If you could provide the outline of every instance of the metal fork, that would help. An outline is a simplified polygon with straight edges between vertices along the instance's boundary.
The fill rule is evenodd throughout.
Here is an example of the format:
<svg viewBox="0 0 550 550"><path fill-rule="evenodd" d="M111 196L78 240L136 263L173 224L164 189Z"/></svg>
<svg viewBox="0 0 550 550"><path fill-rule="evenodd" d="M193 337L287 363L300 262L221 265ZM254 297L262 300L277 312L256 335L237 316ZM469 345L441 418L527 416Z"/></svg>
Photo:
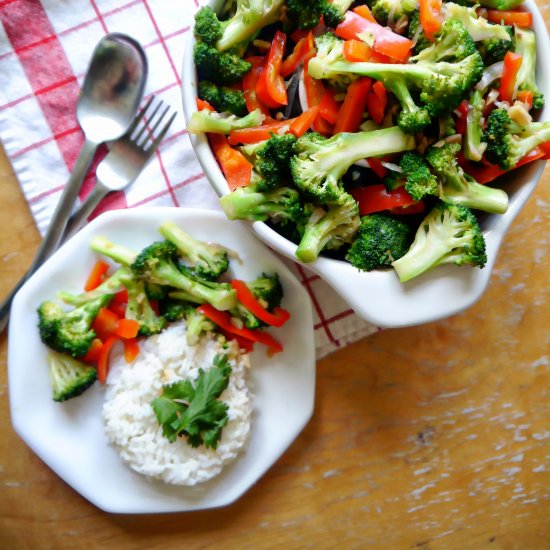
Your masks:
<svg viewBox="0 0 550 550"><path fill-rule="evenodd" d="M169 105L163 107L162 99L153 106L155 96L151 96L124 136L115 141L110 151L97 167L96 174L97 182L90 193L69 220L63 238L65 240L76 232L85 224L88 217L103 198L112 192L122 190L135 180L142 171L162 140L176 116L175 111L166 119L171 109Z"/></svg>

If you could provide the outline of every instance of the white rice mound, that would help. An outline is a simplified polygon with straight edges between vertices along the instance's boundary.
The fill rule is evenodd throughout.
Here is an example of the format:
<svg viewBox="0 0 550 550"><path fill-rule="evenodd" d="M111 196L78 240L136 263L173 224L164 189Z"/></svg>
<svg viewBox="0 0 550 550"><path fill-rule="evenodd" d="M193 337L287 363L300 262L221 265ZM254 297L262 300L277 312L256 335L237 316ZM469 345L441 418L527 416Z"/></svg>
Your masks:
<svg viewBox="0 0 550 550"><path fill-rule="evenodd" d="M214 334L204 334L197 346L189 346L186 341L186 324L182 321L173 324L158 335L153 336L140 343L140 353L132 363L127 364L122 354L113 354L102 412L105 432L110 442L118 451L122 459L134 470L150 478L155 478L170 484L192 486L210 479L219 474L224 466L234 460L247 441L249 437L252 405L250 393L246 383L246 372L249 365L249 355L241 354L234 340L227 343ZM216 449L211 449L201 446L194 448L181 437L171 444L163 435L150 403L162 391L162 386L180 379L197 379L200 367L204 370L212 367L214 357L218 354L228 354L232 370L228 386L219 399L228 404L228 420Z"/></svg>

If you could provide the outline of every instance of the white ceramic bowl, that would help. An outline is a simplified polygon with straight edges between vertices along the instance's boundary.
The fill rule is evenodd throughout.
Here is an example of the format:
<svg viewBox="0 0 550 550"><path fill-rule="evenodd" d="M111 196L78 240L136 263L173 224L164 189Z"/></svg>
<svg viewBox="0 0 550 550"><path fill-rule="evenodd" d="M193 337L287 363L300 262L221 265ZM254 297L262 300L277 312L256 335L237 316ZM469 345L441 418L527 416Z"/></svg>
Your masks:
<svg viewBox="0 0 550 550"><path fill-rule="evenodd" d="M392 270L369 272L361 272L346 262L323 257L318 258L314 263L305 264L327 281L362 318L382 327L396 327L416 325L444 318L468 308L478 300L486 288L502 241L509 227L532 193L543 172L545 162L538 161L509 173L500 183L510 196L509 210L503 215L486 215L481 224L486 239L488 260L484 269L459 268L455 266L443 266L436 268L405 284L399 282L396 273ZM542 69L549 63L550 42L544 21L534 2L527 0L524 5L534 13L534 26L538 42L537 54L538 84L549 103L550 100L550 72ZM209 181L219 196L227 195L229 188L204 135L190 135L192 145ZM194 39L191 32L183 63L182 80L182 92L184 112L187 120L196 109L197 79L192 54ZM296 245L283 237L263 222L248 223L253 232L274 250L296 261L295 255ZM548 118L549 107L547 103L539 119L544 120ZM219 0L210 0L209 5L216 9L223 3Z"/></svg>
<svg viewBox="0 0 550 550"><path fill-rule="evenodd" d="M107 212L95 219L58 250L27 282L17 294L12 305L9 332L8 372L11 421L17 433L48 466L84 497L105 511L117 513L151 513L187 511L228 505L250 488L284 452L301 431L313 414L315 383L315 357L312 308L307 292L282 261L242 226L229 227L230 223L222 213L195 209L150 207ZM44 299L55 299L57 291L78 292L97 256L89 247L91 237L100 235L137 250L161 238L157 228L164 220L171 220L197 238L219 243L236 252L240 260L231 262L233 277L250 280L262 272L278 272L285 292L284 305L291 311L291 320L274 334L284 344L284 351L270 358L260 346L253 352L249 380L254 399L250 440L234 462L213 479L196 487L178 487L147 479L124 464L113 447L108 444L103 428L101 412L105 389L96 384L81 396L64 403L53 402L46 358L47 351L38 334L36 308Z"/></svg>

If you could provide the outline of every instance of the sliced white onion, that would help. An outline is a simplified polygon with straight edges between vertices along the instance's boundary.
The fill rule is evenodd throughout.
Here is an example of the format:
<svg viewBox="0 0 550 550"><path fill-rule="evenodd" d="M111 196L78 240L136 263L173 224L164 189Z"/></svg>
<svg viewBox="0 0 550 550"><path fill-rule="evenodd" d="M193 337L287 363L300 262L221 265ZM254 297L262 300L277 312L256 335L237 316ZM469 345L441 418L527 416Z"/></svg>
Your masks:
<svg viewBox="0 0 550 550"><path fill-rule="evenodd" d="M393 171L400 173L404 173L403 172L400 166L396 164L387 162L381 162L382 166L383 166L388 169L388 170Z"/></svg>
<svg viewBox="0 0 550 550"><path fill-rule="evenodd" d="M480 81L476 84L475 88L479 90L483 90L488 88L492 82L498 79L502 76L504 66L504 62L500 61L488 67L484 70Z"/></svg>
<svg viewBox="0 0 550 550"><path fill-rule="evenodd" d="M303 75L303 70L300 74L298 92L300 105L303 113L309 109L309 107L307 101L307 97L304 80Z"/></svg>

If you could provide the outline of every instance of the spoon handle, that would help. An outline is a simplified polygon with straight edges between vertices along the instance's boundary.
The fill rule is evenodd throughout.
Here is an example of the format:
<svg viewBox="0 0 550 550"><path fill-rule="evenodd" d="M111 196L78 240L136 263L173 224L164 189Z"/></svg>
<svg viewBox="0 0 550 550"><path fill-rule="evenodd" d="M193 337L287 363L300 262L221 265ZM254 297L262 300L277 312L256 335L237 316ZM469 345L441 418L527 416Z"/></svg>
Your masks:
<svg viewBox="0 0 550 550"><path fill-rule="evenodd" d="M5 328L9 318L11 303L15 295L21 287L42 264L57 248L61 240L69 217L83 180L92 162L97 146L94 142L86 140L68 180L63 189L62 193L44 237L29 268L5 299L0 308L0 334Z"/></svg>
<svg viewBox="0 0 550 550"><path fill-rule="evenodd" d="M108 190L103 187L96 185L74 213L68 220L65 231L62 238L63 242L75 234L85 223L88 217L100 202L109 192Z"/></svg>

